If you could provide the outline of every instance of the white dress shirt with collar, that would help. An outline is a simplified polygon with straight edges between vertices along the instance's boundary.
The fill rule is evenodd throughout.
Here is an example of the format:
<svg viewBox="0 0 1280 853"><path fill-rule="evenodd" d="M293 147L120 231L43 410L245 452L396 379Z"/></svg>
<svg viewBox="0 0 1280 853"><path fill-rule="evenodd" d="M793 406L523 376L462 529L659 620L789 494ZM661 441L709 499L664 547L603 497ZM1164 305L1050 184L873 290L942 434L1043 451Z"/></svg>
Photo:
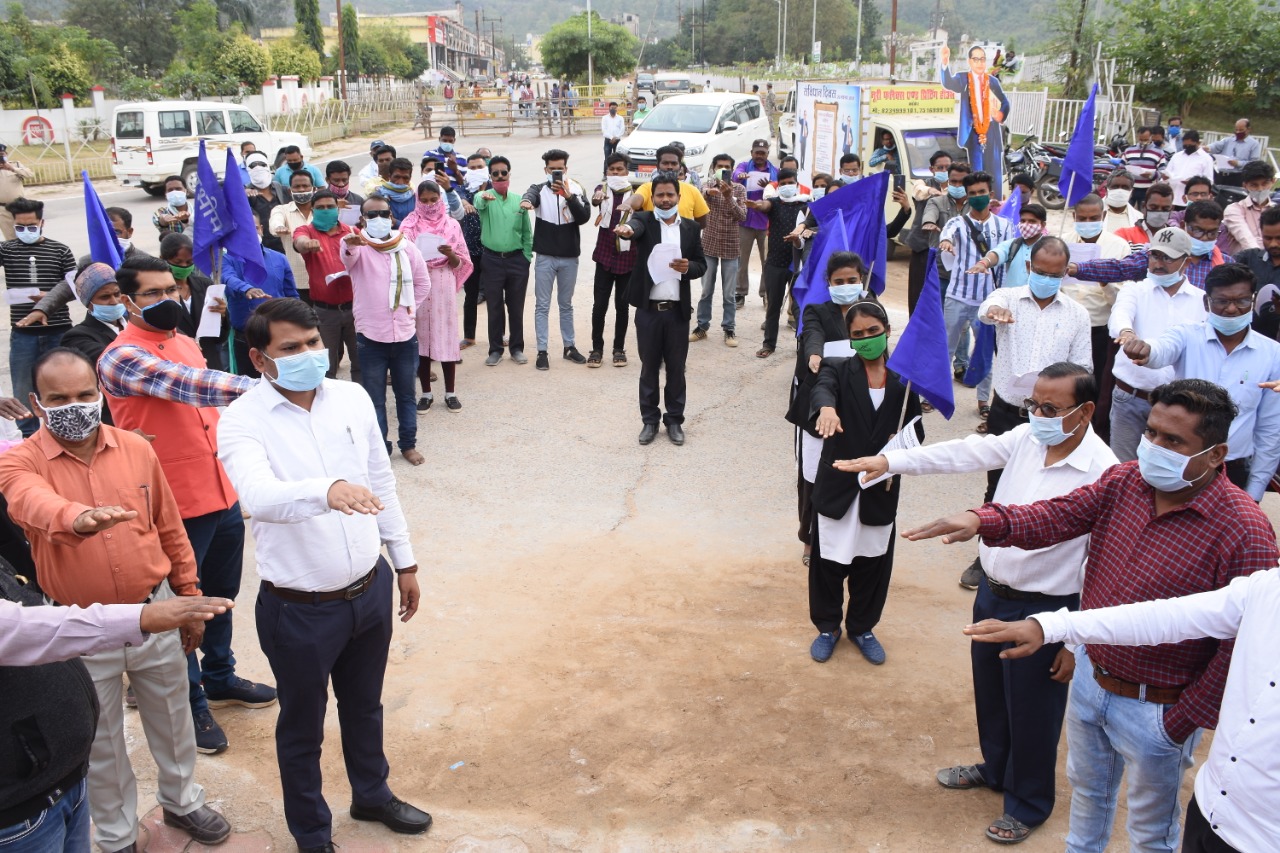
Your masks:
<svg viewBox="0 0 1280 853"><path fill-rule="evenodd" d="M1178 378L1197 378L1214 382L1227 390L1238 411L1229 428L1227 460L1252 459L1247 491L1255 500L1260 502L1280 459L1280 394L1259 388L1258 383L1280 379L1280 343L1251 330L1229 355L1213 327L1206 323L1174 326L1154 340L1145 340L1152 348L1146 364L1152 367L1172 366Z"/></svg>
<svg viewBox="0 0 1280 853"><path fill-rule="evenodd" d="M1048 448L1035 440L1028 424L1022 424L1001 435L972 435L962 439L886 453L890 473L909 475L967 473L1005 468L993 499L1000 504L1024 505L1064 495L1096 481L1106 469L1119 462L1114 454L1088 424L1082 442L1065 458L1049 466L1044 465ZM1043 549L994 548L978 542L982 568L994 580L1018 590L1056 596L1080 593L1089 540L1087 534Z"/></svg>
<svg viewBox="0 0 1280 853"><path fill-rule="evenodd" d="M1201 147L1193 154L1188 155L1185 151L1180 150L1171 157L1165 166L1165 178L1172 188L1174 193L1173 204L1178 205L1185 205L1185 184L1187 179L1199 175L1207 178L1212 182L1214 178L1214 157Z"/></svg>
<svg viewBox="0 0 1280 853"><path fill-rule="evenodd" d="M619 115L612 115L605 114L601 120L601 128L603 139L621 139L625 134L625 120L623 116Z"/></svg>
<svg viewBox="0 0 1280 853"><path fill-rule="evenodd" d="M1055 642L1151 646L1207 637L1235 640L1215 735L1206 761L1194 782L1196 802L1216 835L1234 849L1246 853L1280 851L1280 699L1280 574L1274 569L1235 579L1224 588L1189 596L1076 612L1063 610L1031 616L1042 626L1046 643Z"/></svg>
<svg viewBox="0 0 1280 853"><path fill-rule="evenodd" d="M326 378L318 388L310 412L290 402L265 378L228 407L219 422L219 455L246 511L251 514L259 577L280 587L311 592L336 591L352 584L374 568L385 543L393 569L415 565L408 527L397 497L395 480L369 395L358 384ZM327 492L338 480L367 487L385 507L378 515L346 514L328 507Z"/></svg>
<svg viewBox="0 0 1280 853"><path fill-rule="evenodd" d="M1051 364L1061 361L1069 361L1093 371L1089 316L1086 309L1059 291L1048 305L1042 310L1030 293L1029 286L997 288L980 306L978 316L982 323L996 326L996 354L992 371L993 389L1007 404L1019 405L1031 388L1027 387L1028 374L1033 376ZM992 306L1005 308L1012 312L1014 323L994 323L986 317Z"/></svg>
<svg viewBox="0 0 1280 853"><path fill-rule="evenodd" d="M1172 293L1147 279L1126 285L1120 292L1113 307L1109 323L1109 333L1113 339L1126 329L1131 330L1140 339L1156 338L1176 325L1201 323L1205 320L1204 291L1193 285L1184 277L1176 292ZM1121 349L1116 356L1113 371L1114 377L1139 390L1148 391L1177 378L1174 368L1170 366L1156 368L1135 365Z"/></svg>

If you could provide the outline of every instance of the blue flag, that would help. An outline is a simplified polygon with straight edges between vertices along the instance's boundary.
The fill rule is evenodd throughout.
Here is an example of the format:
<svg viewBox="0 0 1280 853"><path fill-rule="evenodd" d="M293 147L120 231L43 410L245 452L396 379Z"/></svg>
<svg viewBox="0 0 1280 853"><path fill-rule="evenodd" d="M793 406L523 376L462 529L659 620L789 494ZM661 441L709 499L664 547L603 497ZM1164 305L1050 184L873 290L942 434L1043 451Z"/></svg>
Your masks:
<svg viewBox="0 0 1280 853"><path fill-rule="evenodd" d="M267 274L262 246L258 237L256 219L250 206L239 168L232 151L228 149L223 191L234 227L230 235L223 240L223 245L229 255L242 261L245 277L251 283L260 285L265 281Z"/></svg>
<svg viewBox="0 0 1280 853"><path fill-rule="evenodd" d="M201 138L197 171L198 181L194 202L194 219L192 232L194 264L207 275L214 275L215 263L219 253L235 229L236 223L232 217L228 202L206 155L205 140Z"/></svg>
<svg viewBox="0 0 1280 853"><path fill-rule="evenodd" d="M930 249L922 292L916 307L887 362L887 367L898 375L948 419L954 414L955 406L946 331L942 308L941 288L937 270L936 249Z"/></svg>
<svg viewBox="0 0 1280 853"><path fill-rule="evenodd" d="M887 172L880 172L851 185L843 187L810 204L809 209L818 221L819 228L808 258L793 289L793 295L803 317L803 309L810 304L818 304L829 300L825 275L826 263L831 254L838 251L854 251L861 257L869 271L867 288L877 294L883 293L886 285L887 226L885 221L884 206L891 175Z"/></svg>
<svg viewBox="0 0 1280 853"><path fill-rule="evenodd" d="M1096 82L1079 116L1065 156L1059 181L1059 191L1065 199L1067 207L1073 207L1085 196L1093 191L1093 166L1094 162L1096 99L1098 88Z"/></svg>
<svg viewBox="0 0 1280 853"><path fill-rule="evenodd" d="M114 270L120 267L124 258L124 252L121 248L109 217L86 171L82 172L86 219L91 256L93 261L108 264Z"/></svg>
<svg viewBox="0 0 1280 853"><path fill-rule="evenodd" d="M1020 188L1015 186L1008 197L1003 201L997 214L996 215L1007 220L1016 226L1018 224L1022 207L1022 192Z"/></svg>
<svg viewBox="0 0 1280 853"><path fill-rule="evenodd" d="M993 366L995 350L996 333L994 325L976 322L974 349L962 381L966 386L975 387L985 379Z"/></svg>

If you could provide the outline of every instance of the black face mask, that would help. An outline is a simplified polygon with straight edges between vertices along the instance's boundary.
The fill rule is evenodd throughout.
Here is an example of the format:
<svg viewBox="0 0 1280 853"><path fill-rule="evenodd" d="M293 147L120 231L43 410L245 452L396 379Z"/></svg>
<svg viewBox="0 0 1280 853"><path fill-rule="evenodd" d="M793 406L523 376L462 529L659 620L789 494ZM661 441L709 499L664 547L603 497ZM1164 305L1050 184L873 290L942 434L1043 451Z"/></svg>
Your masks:
<svg viewBox="0 0 1280 853"><path fill-rule="evenodd" d="M300 162L294 163L291 162L287 164L291 170L295 172L303 170L304 163Z"/></svg>
<svg viewBox="0 0 1280 853"><path fill-rule="evenodd" d="M1189 155L1196 153L1198 149L1198 145L1191 144L1193 145L1183 145L1183 152Z"/></svg>
<svg viewBox="0 0 1280 853"><path fill-rule="evenodd" d="M163 331L173 331L179 323L183 308L177 301L172 299L166 299L140 310L144 322L156 329Z"/></svg>

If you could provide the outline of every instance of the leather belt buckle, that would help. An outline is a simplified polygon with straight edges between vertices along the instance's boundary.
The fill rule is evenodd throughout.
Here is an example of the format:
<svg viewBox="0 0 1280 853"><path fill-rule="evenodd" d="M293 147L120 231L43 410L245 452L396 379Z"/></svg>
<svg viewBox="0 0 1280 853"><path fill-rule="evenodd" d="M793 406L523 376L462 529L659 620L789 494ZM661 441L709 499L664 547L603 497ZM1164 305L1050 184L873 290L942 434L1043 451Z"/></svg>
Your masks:
<svg viewBox="0 0 1280 853"><path fill-rule="evenodd" d="M353 584L344 590L343 599L350 601L356 599L366 591L368 587L370 578L366 576Z"/></svg>

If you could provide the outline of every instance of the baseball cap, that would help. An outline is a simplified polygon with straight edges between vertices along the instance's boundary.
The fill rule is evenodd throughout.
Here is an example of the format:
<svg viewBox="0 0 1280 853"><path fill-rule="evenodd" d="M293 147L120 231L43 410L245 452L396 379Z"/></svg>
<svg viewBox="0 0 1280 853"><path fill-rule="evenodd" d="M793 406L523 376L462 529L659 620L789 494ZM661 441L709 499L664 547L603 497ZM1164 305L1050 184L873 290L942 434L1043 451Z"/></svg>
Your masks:
<svg viewBox="0 0 1280 853"><path fill-rule="evenodd" d="M385 143L381 138L370 143L370 149L372 150L380 147L384 147Z"/></svg>
<svg viewBox="0 0 1280 853"><path fill-rule="evenodd" d="M1190 236L1183 229L1169 227L1162 229L1153 236L1148 251L1158 251L1171 259L1177 259L1192 254L1192 245Z"/></svg>
<svg viewBox="0 0 1280 853"><path fill-rule="evenodd" d="M766 139L758 139L753 141L751 145L752 151L759 148L770 149L770 142Z"/></svg>

